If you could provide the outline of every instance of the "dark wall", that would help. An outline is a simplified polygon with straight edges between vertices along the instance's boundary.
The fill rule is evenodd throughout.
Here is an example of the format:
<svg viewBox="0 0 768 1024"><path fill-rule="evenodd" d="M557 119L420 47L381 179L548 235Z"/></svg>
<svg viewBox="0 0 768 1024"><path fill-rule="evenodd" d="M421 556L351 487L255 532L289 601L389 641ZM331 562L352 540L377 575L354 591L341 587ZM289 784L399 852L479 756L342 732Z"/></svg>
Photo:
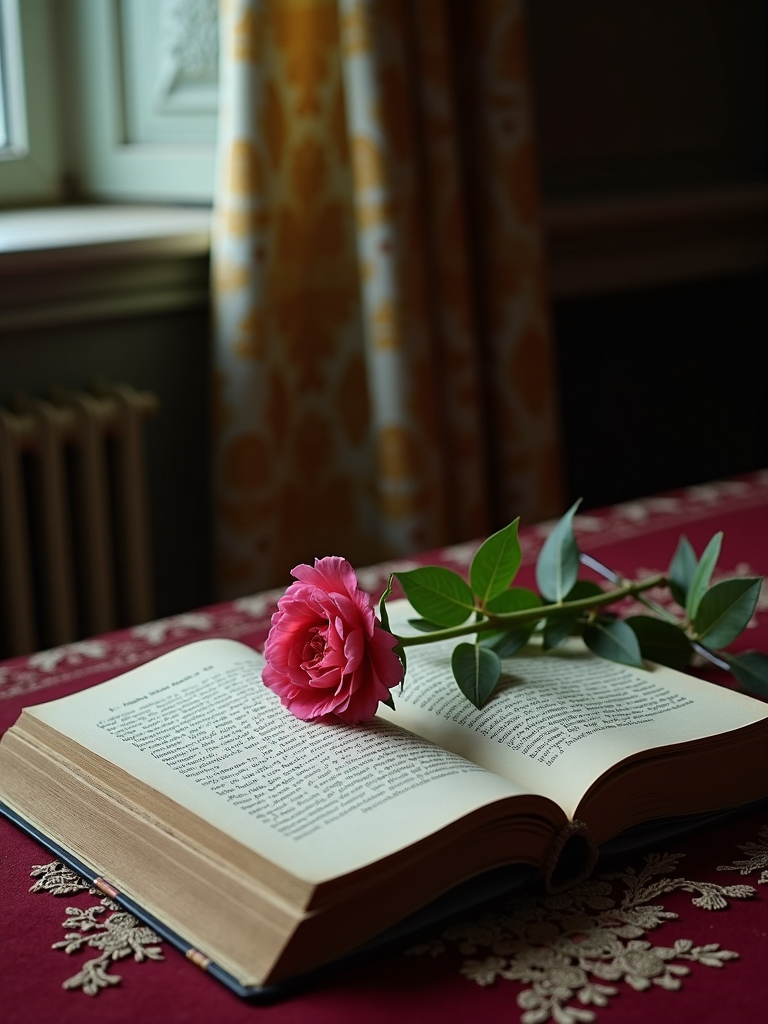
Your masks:
<svg viewBox="0 0 768 1024"><path fill-rule="evenodd" d="M526 14L542 182L546 198L610 195L706 187L765 177L768 146L766 119L768 112L768 2L759 0L527 0Z"/></svg>
<svg viewBox="0 0 768 1024"><path fill-rule="evenodd" d="M554 326L557 345L568 502L582 496L587 507L620 501L768 466L768 284L764 273L650 289L562 300L554 304Z"/></svg>
<svg viewBox="0 0 768 1024"><path fill-rule="evenodd" d="M652 197L694 197L723 188L729 195L768 185L768 3L764 0L578 0L528 0L526 11L541 186L546 208L583 203L630 203ZM756 258L751 268L725 276L687 280L669 264L670 251L661 249L669 268L669 285L617 292L597 281L589 293L571 298L554 296L553 320L558 359L567 492L571 501L582 495L587 508L768 466L768 269ZM718 229L710 219L700 233L716 251ZM767 233L765 207L756 213L755 234ZM632 257L632 239L627 235L626 254ZM663 236L665 225L657 222L653 229Z"/></svg>

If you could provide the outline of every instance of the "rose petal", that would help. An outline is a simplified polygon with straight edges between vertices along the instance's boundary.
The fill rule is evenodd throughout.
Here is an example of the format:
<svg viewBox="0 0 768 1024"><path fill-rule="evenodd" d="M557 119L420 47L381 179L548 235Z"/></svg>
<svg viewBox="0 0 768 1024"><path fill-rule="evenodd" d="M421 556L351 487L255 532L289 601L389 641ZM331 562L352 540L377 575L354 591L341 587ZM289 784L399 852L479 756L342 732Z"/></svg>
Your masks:
<svg viewBox="0 0 768 1024"><path fill-rule="evenodd" d="M262 675L264 683L276 692L285 706L297 717L307 720L365 721L374 715L380 701L387 699L390 689L401 681L403 669L394 649L398 640L379 624L370 597L360 589L351 566L344 558L330 557L316 560L315 566L297 566L292 572L297 581L290 585L278 603L265 648L266 665Z"/></svg>
<svg viewBox="0 0 768 1024"><path fill-rule="evenodd" d="M352 566L347 560L336 556L328 556L320 559L316 559L314 567L304 564L295 567L291 571L291 575L301 582L311 584L326 593L342 593L350 596L359 591L359 586Z"/></svg>

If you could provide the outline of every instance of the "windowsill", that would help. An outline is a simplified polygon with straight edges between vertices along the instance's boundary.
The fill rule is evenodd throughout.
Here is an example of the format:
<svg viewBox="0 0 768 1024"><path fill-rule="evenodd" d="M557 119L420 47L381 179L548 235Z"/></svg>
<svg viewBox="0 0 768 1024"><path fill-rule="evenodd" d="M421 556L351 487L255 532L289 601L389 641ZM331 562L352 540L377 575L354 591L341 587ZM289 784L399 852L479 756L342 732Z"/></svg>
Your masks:
<svg viewBox="0 0 768 1024"><path fill-rule="evenodd" d="M0 211L0 273L22 272L61 262L88 262L123 259L140 256L191 256L208 254L210 244L211 209L199 207L132 205L114 204L52 207L33 209Z"/></svg>
<svg viewBox="0 0 768 1024"><path fill-rule="evenodd" d="M209 258L212 214L210 208L174 206L124 205L113 204L53 207L24 210L0 211L0 334L96 320L202 308L209 302Z"/></svg>

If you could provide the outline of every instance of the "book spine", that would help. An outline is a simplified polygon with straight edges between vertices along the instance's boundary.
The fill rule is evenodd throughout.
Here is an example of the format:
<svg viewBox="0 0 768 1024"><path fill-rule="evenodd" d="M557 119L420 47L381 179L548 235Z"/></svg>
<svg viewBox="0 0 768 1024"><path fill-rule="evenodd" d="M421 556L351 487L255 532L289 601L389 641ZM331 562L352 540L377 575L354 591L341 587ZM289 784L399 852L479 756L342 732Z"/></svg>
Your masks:
<svg viewBox="0 0 768 1024"><path fill-rule="evenodd" d="M148 912L127 894L122 892L77 857L41 832L4 802L0 801L0 813L33 839L39 843L96 889L113 899L129 912L152 928L161 938L183 953L188 960L220 981L236 994L244 998L272 998L272 987L244 986L236 978L153 915Z"/></svg>

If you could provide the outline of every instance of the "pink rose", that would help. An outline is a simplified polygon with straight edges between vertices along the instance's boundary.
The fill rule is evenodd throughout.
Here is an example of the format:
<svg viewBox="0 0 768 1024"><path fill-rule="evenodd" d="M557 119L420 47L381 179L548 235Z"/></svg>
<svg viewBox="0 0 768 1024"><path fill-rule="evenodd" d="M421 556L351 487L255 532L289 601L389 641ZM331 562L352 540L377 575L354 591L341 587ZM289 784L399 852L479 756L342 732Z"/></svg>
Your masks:
<svg viewBox="0 0 768 1024"><path fill-rule="evenodd" d="M303 564L294 568L291 573L296 579L279 601L265 646L266 665L262 674L263 682L280 696L282 703L297 717L304 720L340 720L350 723L362 722L373 717L380 701L387 701L390 690L403 678L403 667L394 650L398 638L383 628L375 616L370 597L360 589L352 566L340 556L315 559L315 567Z"/></svg>

